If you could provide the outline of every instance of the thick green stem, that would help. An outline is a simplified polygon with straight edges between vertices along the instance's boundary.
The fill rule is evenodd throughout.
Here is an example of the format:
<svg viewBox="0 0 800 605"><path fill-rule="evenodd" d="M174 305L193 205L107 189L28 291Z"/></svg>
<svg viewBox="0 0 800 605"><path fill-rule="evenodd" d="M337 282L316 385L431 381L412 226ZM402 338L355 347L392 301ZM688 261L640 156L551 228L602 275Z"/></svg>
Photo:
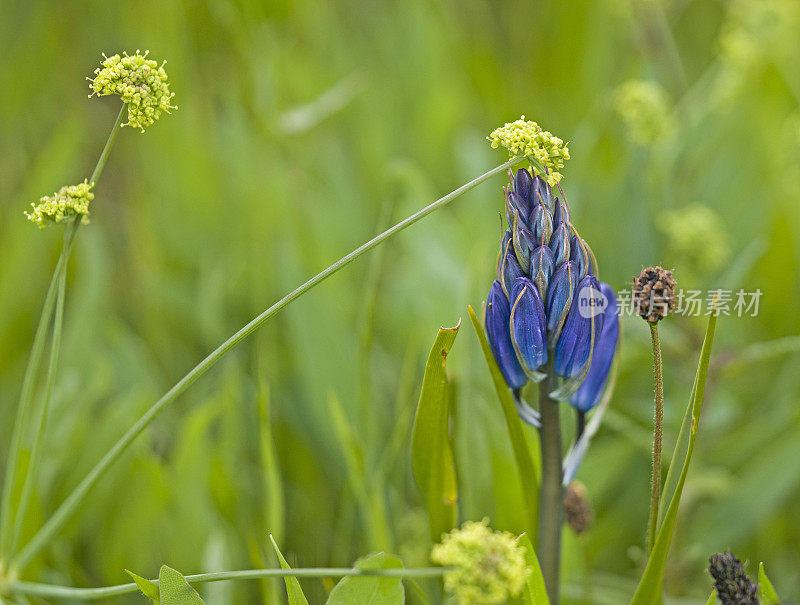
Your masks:
<svg viewBox="0 0 800 605"><path fill-rule="evenodd" d="M440 577L450 570L450 568L436 567L428 568L365 570L349 568L324 568L270 569L246 570L200 574L184 576L190 584L195 584L227 580L241 580L291 576L296 577L334 578L343 577L377 577L423 578ZM10 592L32 596L82 600L91 600L137 592L139 587L134 583L96 588L79 588L28 582L15 582L8 587ZM154 578L153 583L158 584L158 580Z"/></svg>
<svg viewBox="0 0 800 605"><path fill-rule="evenodd" d="M257 316L218 347L184 376L147 411L111 448L72 491L39 531L12 561L14 568L23 568L50 541L77 510L85 497L104 473L120 456L131 443L144 431L160 412L235 346L288 305L326 279L376 246L495 175L518 163L521 158L515 158L496 167L434 202L385 231L354 250L288 294Z"/></svg>
<svg viewBox="0 0 800 605"><path fill-rule="evenodd" d="M559 402L549 398L553 388L552 362L546 368L547 378L540 383L539 401L542 427L540 433L542 468L542 477L539 513L539 539L537 552L550 602L555 605L559 603L559 578L561 530L563 521L562 452L562 439L561 435Z"/></svg>
<svg viewBox="0 0 800 605"><path fill-rule="evenodd" d="M42 310L35 335L31 352L25 372L11 440L11 444L4 477L2 495L2 507L0 511L0 561L5 560L15 546L20 520L12 516L13 496L16 486L19 456L22 448L22 440L28 411L33 395L33 384L44 354L44 343L56 303L56 292L61 276L65 271L68 258L80 224L80 217L76 217L66 225L64 237L65 243L53 274ZM122 124L127 106L123 104L121 108L90 178L90 183L96 183L104 167ZM31 468L29 464L23 496L31 478ZM42 430L43 415L38 434ZM17 510L24 510L24 506L19 506ZM16 527L12 534L12 526ZM53 353L51 348L51 363Z"/></svg>
<svg viewBox="0 0 800 605"><path fill-rule="evenodd" d="M661 350L658 332L657 323L650 323L652 345L654 365L655 391L654 434L652 457L651 491L647 541L647 550L648 554L652 551L656 535L659 505L661 489L662 452L663 416L663 379Z"/></svg>

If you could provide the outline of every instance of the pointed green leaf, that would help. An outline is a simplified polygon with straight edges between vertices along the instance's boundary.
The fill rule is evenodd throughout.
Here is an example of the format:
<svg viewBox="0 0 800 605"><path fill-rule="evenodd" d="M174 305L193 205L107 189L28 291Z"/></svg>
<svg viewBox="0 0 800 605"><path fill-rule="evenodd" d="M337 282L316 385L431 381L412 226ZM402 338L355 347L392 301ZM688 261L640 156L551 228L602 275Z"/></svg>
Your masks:
<svg viewBox="0 0 800 605"><path fill-rule="evenodd" d="M327 601L327 605L349 605L358 604L383 605L402 605L405 601L405 594L403 585L400 577L384 577L376 576L351 576L343 578L332 590ZM368 555L360 559L355 563L354 568L362 570L402 569L403 565L398 557L381 552Z"/></svg>
<svg viewBox="0 0 800 605"><path fill-rule="evenodd" d="M713 313L709 318L696 375L690 398L691 421L688 447L676 488L665 514L644 572L632 601L632 605L650 605L658 601L661 595L664 570L676 523L679 505L697 437L711 352L715 331L717 316Z"/></svg>
<svg viewBox="0 0 800 605"><path fill-rule="evenodd" d="M539 447L533 447L537 458L533 457L523 433L522 423L518 415L510 391L491 351L483 326L470 305L468 310L472 324L477 335L499 399L507 426L525 503L528 522L528 534L532 543L536 541L538 530L538 512L540 467L538 455ZM533 440L538 440L538 435L533 431L532 436Z"/></svg>
<svg viewBox="0 0 800 605"><path fill-rule="evenodd" d="M549 605L549 599L546 592L546 588L543 576L535 550L528 535L523 533L517 540L517 543L524 549L526 564L529 570L529 574L526 580L526 586L523 592L523 602L527 605Z"/></svg>
<svg viewBox="0 0 800 605"><path fill-rule="evenodd" d="M780 605L781 602L771 582L765 572L764 563L760 562L759 566L758 579L759 592L763 605Z"/></svg>
<svg viewBox="0 0 800 605"><path fill-rule="evenodd" d="M451 387L446 374L446 360L458 332L461 321L453 328L440 328L428 357L420 397L415 416L412 435L412 466L415 479L425 496L429 515L431 537L434 542L438 542L443 534L455 527L457 520L457 490L454 459L449 432L449 422L451 411Z"/></svg>
<svg viewBox="0 0 800 605"><path fill-rule="evenodd" d="M159 575L159 596L161 605L203 605L204 601L200 597L196 590L189 584L182 574L166 565L162 565Z"/></svg>
<svg viewBox="0 0 800 605"><path fill-rule="evenodd" d="M706 605L715 605L716 603L716 593L714 589L712 589L710 596L706 602Z"/></svg>
<svg viewBox="0 0 800 605"><path fill-rule="evenodd" d="M284 576L289 605L309 605L297 578L292 576ZM280 563L282 569L291 569L291 568L280 551L272 535L269 537Z"/></svg>
<svg viewBox="0 0 800 605"><path fill-rule="evenodd" d="M134 573L126 569L125 572L133 578L140 591L156 605L160 605L159 590L157 585L153 582Z"/></svg>

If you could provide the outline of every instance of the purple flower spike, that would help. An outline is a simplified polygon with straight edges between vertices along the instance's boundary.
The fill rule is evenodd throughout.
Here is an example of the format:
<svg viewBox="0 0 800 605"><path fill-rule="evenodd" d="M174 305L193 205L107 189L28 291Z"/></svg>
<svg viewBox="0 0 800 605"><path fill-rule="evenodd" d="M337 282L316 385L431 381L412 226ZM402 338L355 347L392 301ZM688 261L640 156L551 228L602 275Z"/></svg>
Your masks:
<svg viewBox="0 0 800 605"><path fill-rule="evenodd" d="M509 329L510 321L510 306L499 282L495 279L488 295L485 312L484 322L490 347L500 369L509 387L513 389L518 389L525 385L527 378L518 360L512 343Z"/></svg>
<svg viewBox="0 0 800 605"><path fill-rule="evenodd" d="M530 279L523 277L517 279L514 283L510 316L511 340L519 362L528 375L534 378L534 374L547 360L547 351L545 317L545 313L542 301L536 286Z"/></svg>
<svg viewBox="0 0 800 605"><path fill-rule="evenodd" d="M603 293L601 292L599 283L594 276L588 275L580 281L554 351L554 370L557 375L568 379L578 374L589 359L593 349L592 332L594 330L594 343L596 343L602 330L604 315Z"/></svg>

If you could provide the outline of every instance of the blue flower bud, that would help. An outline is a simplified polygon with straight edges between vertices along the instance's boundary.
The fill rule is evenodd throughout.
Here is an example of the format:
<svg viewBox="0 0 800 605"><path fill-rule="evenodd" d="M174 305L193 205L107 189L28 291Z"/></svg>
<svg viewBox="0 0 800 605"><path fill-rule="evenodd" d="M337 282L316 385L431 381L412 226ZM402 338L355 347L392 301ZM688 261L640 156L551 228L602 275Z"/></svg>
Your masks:
<svg viewBox="0 0 800 605"><path fill-rule="evenodd" d="M531 231L525 228L518 228L519 222L517 222L513 231L512 239L515 252L520 265L524 272L528 273L530 266L530 255L537 246L537 244Z"/></svg>
<svg viewBox="0 0 800 605"><path fill-rule="evenodd" d="M582 412L589 412L600 400L606 385L619 338L619 320L616 299L613 289L607 283L600 283L600 289L606 300L602 330L595 346L589 371L578 390L569 398L569 403Z"/></svg>
<svg viewBox="0 0 800 605"><path fill-rule="evenodd" d="M534 195L533 203L542 203L549 211L552 214L554 210L554 196L552 190L545 180L541 176L537 175L534 179L533 185Z"/></svg>
<svg viewBox="0 0 800 605"><path fill-rule="evenodd" d="M587 273L593 273L591 270L591 261L588 253L589 249L585 241L575 234L570 240L570 260L574 262L578 271L578 274L581 279L587 275Z"/></svg>
<svg viewBox="0 0 800 605"><path fill-rule="evenodd" d="M557 267L549 285L546 300L548 343L549 348L553 348L558 340L561 330L571 306L575 285L576 269L573 262L567 262Z"/></svg>
<svg viewBox="0 0 800 605"><path fill-rule="evenodd" d="M506 296L510 298L514 282L517 278L525 276L525 273L520 266L514 253L509 247L506 255L501 265L498 275L502 288Z"/></svg>
<svg viewBox="0 0 800 605"><path fill-rule="evenodd" d="M547 362L547 350L544 306L535 284L529 278L521 277L515 281L512 293L510 319L511 340L519 362L528 375L534 378L533 373Z"/></svg>
<svg viewBox="0 0 800 605"><path fill-rule="evenodd" d="M550 248L545 245L536 249L531 253L530 266L530 274L531 280L535 283L543 301L546 301L549 284L555 269L554 257Z"/></svg>
<svg viewBox="0 0 800 605"><path fill-rule="evenodd" d="M554 370L557 375L566 378L576 376L590 359L594 345L598 340L603 324L604 315L598 301L603 295L600 290L599 282L594 276L588 275L580 281L554 351Z"/></svg>
<svg viewBox="0 0 800 605"><path fill-rule="evenodd" d="M509 226L514 228L515 223L515 219L519 219L520 227L526 226L531 210L531 206L526 200L516 193L509 190L506 194L506 214Z"/></svg>
<svg viewBox="0 0 800 605"><path fill-rule="evenodd" d="M519 169L514 177L514 190L517 194L528 202L529 208L536 204L535 203L533 191L533 180L529 171L524 169Z"/></svg>
<svg viewBox="0 0 800 605"><path fill-rule="evenodd" d="M509 327L510 323L510 306L499 282L495 279L488 294L485 312L484 323L490 347L501 371L509 387L513 389L518 389L525 385L527 378L517 358L511 339Z"/></svg>
<svg viewBox="0 0 800 605"><path fill-rule="evenodd" d="M568 208L565 203L556 198L555 202L555 206L553 214L553 223L554 229L563 223L570 224L570 216Z"/></svg>
<svg viewBox="0 0 800 605"><path fill-rule="evenodd" d="M532 211L529 220L530 229L538 246L548 245L552 236L553 228L552 219L548 210L541 204L537 204Z"/></svg>
<svg viewBox="0 0 800 605"><path fill-rule="evenodd" d="M549 245L553 252L556 266L558 266L562 263L570 260L570 249L569 232L566 223L562 223L554 230L550 240Z"/></svg>

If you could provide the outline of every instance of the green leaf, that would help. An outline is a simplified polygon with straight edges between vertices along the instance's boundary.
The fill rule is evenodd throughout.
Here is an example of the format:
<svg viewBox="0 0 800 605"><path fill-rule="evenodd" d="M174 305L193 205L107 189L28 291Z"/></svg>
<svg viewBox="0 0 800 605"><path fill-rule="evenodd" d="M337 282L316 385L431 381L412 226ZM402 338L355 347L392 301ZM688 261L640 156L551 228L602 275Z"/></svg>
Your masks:
<svg viewBox="0 0 800 605"><path fill-rule="evenodd" d="M711 352L715 331L717 316L713 313L709 318L696 375L690 398L691 421L688 448L675 491L670 501L643 574L632 601L632 605L650 605L659 601L661 597L664 569L676 523L679 505L697 437Z"/></svg>
<svg viewBox="0 0 800 605"><path fill-rule="evenodd" d="M187 581L181 573L163 564L159 574L159 596L161 605L203 605L204 603L197 592Z"/></svg>
<svg viewBox="0 0 800 605"><path fill-rule="evenodd" d="M284 576L289 605L309 605L297 578L292 576ZM291 568L280 551L271 533L269 537L278 558L282 569L291 569Z"/></svg>
<svg viewBox="0 0 800 605"><path fill-rule="evenodd" d="M455 527L457 520L457 489L454 458L449 432L449 421L451 410L451 386L448 381L445 368L447 356L457 335L461 321L453 328L440 328L428 357L420 397L415 416L412 435L412 466L415 479L425 496L429 515L431 537L434 542L438 542L443 534Z"/></svg>
<svg viewBox="0 0 800 605"><path fill-rule="evenodd" d="M715 605L717 601L716 600L716 593L714 589L712 589L710 596L706 602L706 605Z"/></svg>
<svg viewBox="0 0 800 605"><path fill-rule="evenodd" d="M529 570L529 574L526 581L526 586L523 592L523 602L527 605L549 605L549 599L547 595L545 583L535 550L528 535L523 533L517 540L517 543L524 549L526 564Z"/></svg>
<svg viewBox="0 0 800 605"><path fill-rule="evenodd" d="M147 597L156 605L160 605L159 588L155 583L138 575L131 571L126 569L125 572L132 577L141 592Z"/></svg>
<svg viewBox="0 0 800 605"><path fill-rule="evenodd" d="M780 605L781 602L771 582L765 572L764 563L760 561L758 575L758 582L759 592L763 605Z"/></svg>
<svg viewBox="0 0 800 605"><path fill-rule="evenodd" d="M349 576L342 579L331 592L327 601L327 605L358 605L362 604L377 605L402 605L405 601L405 594L403 585L400 577L383 577L377 576ZM368 555L360 559L355 563L354 568L361 570L402 569L403 565L398 557L381 552Z"/></svg>
<svg viewBox="0 0 800 605"><path fill-rule="evenodd" d="M538 512L540 467L538 455L538 448L534 447L537 457L533 458L527 442L523 433L522 423L518 415L509 389L491 351L483 326L470 305L468 310L472 324L477 335L499 399L505 419L520 480L528 519L528 534L532 543L536 541L538 530ZM538 434L533 433L533 438L538 441Z"/></svg>

